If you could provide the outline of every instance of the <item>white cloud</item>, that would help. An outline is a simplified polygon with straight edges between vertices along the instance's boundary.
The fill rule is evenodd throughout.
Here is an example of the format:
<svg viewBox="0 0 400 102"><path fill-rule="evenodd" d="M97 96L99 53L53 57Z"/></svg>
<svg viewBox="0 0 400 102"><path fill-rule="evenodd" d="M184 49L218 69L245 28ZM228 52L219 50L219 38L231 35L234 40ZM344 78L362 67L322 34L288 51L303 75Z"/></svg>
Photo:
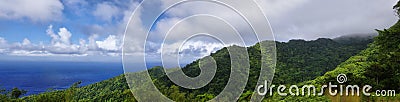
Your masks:
<svg viewBox="0 0 400 102"><path fill-rule="evenodd" d="M49 25L47 31L46 29L47 35L52 38L51 43L50 45L43 45L39 46L30 44L30 46L33 46L37 49L31 50L28 51L38 53L37 50L41 50L43 52L38 54L40 54L45 56L52 55L50 56L57 55L62 55L83 56L117 56L121 55L119 51L121 51L121 47L122 43L120 39L121 38L114 35L110 35L105 39L102 41L98 41L96 40L100 37L96 34L93 34L87 38L88 43L83 39L79 39L79 44L75 44L71 42L72 33L66 28L59 28L59 30L57 34L54 33L52 25ZM23 51L19 51L19 53L14 53L14 55L17 54L25 54L27 53ZM21 49L23 50L27 50L28 49ZM25 40L22 42L26 42Z"/></svg>
<svg viewBox="0 0 400 102"><path fill-rule="evenodd" d="M4 38L0 37L0 55L6 52L6 49L8 46L7 42Z"/></svg>
<svg viewBox="0 0 400 102"><path fill-rule="evenodd" d="M88 51L89 47L88 49L88 45L87 45L85 40L81 39L79 41L79 52L83 54L87 53L85 52Z"/></svg>
<svg viewBox="0 0 400 102"><path fill-rule="evenodd" d="M209 55L209 54L214 52L224 47L224 45L219 43L212 43L201 41L189 41L191 42L187 42L180 48L179 53L182 56L189 56L197 58L203 57Z"/></svg>
<svg viewBox="0 0 400 102"><path fill-rule="evenodd" d="M47 35L48 35L52 38L51 43L52 44L54 45L58 43L66 45L70 45L71 43L70 44L70 39L72 35L71 32L70 32L65 28L60 28L57 36L56 34L55 34L53 30L53 26L51 25L49 25L47 30L46 31Z"/></svg>
<svg viewBox="0 0 400 102"><path fill-rule="evenodd" d="M60 28L57 36L52 29L52 25L50 25L46 31L48 36L49 35L52 38L51 43L51 45L47 46L45 50L49 52L49 53L60 54L81 54L86 51L82 51L82 47L81 49L79 45L72 44L70 43L70 39L72 35L71 32L67 31L69 30L65 28Z"/></svg>
<svg viewBox="0 0 400 102"><path fill-rule="evenodd" d="M22 43L18 42L16 43L8 44L5 40L5 39L0 38L0 54L17 55L21 55L25 54L30 55L37 52L40 52L40 47L31 43L29 39L25 38L22 41Z"/></svg>
<svg viewBox="0 0 400 102"><path fill-rule="evenodd" d="M64 8L63 4L58 0L37 0L33 1L29 0L2 0L0 4L0 18L11 19L24 19L26 18L35 22L38 21L54 21L59 20L62 16L62 11Z"/></svg>
<svg viewBox="0 0 400 102"><path fill-rule="evenodd" d="M47 30L46 31L47 35L48 35L52 38L51 42L52 44L56 43L57 40L58 42L59 36L56 35L53 30L53 26L51 25L49 25Z"/></svg>
<svg viewBox="0 0 400 102"><path fill-rule="evenodd" d="M311 40L323 37L328 38L333 38L349 34L360 33L366 34L375 33L374 29L382 29L390 27L398 19L394 15L392 6L396 4L397 0L387 0L383 1L379 0L343 0L323 1L301 0L294 0L290 1L286 0L259 0L261 3L268 16L277 39L280 41L287 41L293 38Z"/></svg>
<svg viewBox="0 0 400 102"><path fill-rule="evenodd" d="M97 37L98 39L98 35L97 34L93 34L88 38L89 42L88 49L95 50L98 48L96 42Z"/></svg>
<svg viewBox="0 0 400 102"><path fill-rule="evenodd" d="M178 59L180 60L180 63L188 63L194 60L207 56L216 51L224 47L224 45L220 43L213 42L197 41L190 41L186 42L182 45L179 44L181 43L177 43L165 45L156 52L163 55L163 57L162 57L165 63L169 63L171 64Z"/></svg>
<svg viewBox="0 0 400 102"><path fill-rule="evenodd" d="M30 40L26 38L25 37L22 43L23 46L27 46L31 44Z"/></svg>
<svg viewBox="0 0 400 102"><path fill-rule="evenodd" d="M0 37L0 48L5 46L6 44L7 46L7 42L4 38Z"/></svg>
<svg viewBox="0 0 400 102"><path fill-rule="evenodd" d="M103 41L96 41L97 46L102 49L110 51L116 51L120 49L119 42L116 37L115 35L110 35Z"/></svg>
<svg viewBox="0 0 400 102"><path fill-rule="evenodd" d="M70 39L72 35L66 28L60 28L58 34L60 37L60 41L65 44L69 45L70 43Z"/></svg>

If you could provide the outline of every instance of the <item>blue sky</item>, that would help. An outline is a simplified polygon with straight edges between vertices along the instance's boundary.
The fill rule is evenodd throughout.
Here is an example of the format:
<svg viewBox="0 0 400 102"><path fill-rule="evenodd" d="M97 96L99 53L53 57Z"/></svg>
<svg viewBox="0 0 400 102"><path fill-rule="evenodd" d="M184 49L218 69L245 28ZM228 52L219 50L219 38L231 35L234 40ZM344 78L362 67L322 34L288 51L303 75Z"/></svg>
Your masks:
<svg viewBox="0 0 400 102"><path fill-rule="evenodd" d="M0 4L0 37L3 44L1 44L0 49L2 49L1 55L6 56L7 57L2 57L3 60L12 58L12 56L24 56L28 59L44 59L40 57L59 56L92 56L89 58L97 59L93 56L99 56L120 57L120 54L122 42L122 29L118 26L123 26L122 19L127 15L120 12L124 12L133 11L134 7L130 7L133 1L126 1L122 2L118 0L112 1L92 1L70 0L57 0L53 1L39 0L34 2L27 0L22 0L18 1L5 1ZM24 42L28 42L29 43L24 45ZM95 44L91 47L90 43Z"/></svg>
<svg viewBox="0 0 400 102"><path fill-rule="evenodd" d="M116 22L121 19L120 14L112 18L108 21L101 20L97 17L92 14L87 13L96 10L96 4L103 2L99 0L95 2L93 1L88 1L82 4L77 3L73 4L68 4L68 1L73 2L75 0L67 0L63 1L59 1L63 4L63 9L58 12L62 13L61 17L54 20L50 18L42 21L34 21L33 18L22 17L14 19L13 18L5 19L0 19L0 28L1 26L0 36L7 38L8 41L15 42L21 41L25 38L29 38L33 43L44 42L49 42L50 40L45 32L48 26L52 24L54 28L59 28L64 27L68 28L70 32L74 34L71 39L74 43L79 43L78 39L87 37L94 31L89 31L87 28L92 25L115 25L115 21ZM104 35L108 35L114 32L106 32L107 34L101 34ZM106 2L111 4L114 2Z"/></svg>
<svg viewBox="0 0 400 102"><path fill-rule="evenodd" d="M133 11L139 5L141 1L129 0L55 0L51 1L45 0L5 0L0 3L0 55L5 57L0 58L0 60L12 59L14 55L19 57L14 60L21 59L50 59L48 60L62 59L62 57L79 57L73 60L78 60L82 57L96 59L110 57L112 61L119 61L121 56L123 34L127 23ZM313 40L321 37L328 38L332 38L350 34L362 34L375 33L374 29L383 29L389 27L397 20L391 7L396 3L396 0L369 0L366 2L363 0L354 0L350 1L346 0L324 1L302 0L255 0L261 7L268 18L275 36L275 39L279 41L287 41L291 39L300 39ZM177 6L163 14L157 21L150 32L154 37L149 39L149 43L153 43L148 53L160 54L160 39L165 36L164 33L173 25L186 17L194 14L205 13L213 14L227 20L239 28L239 32L247 32L241 21L235 18L234 14L219 6L200 2L195 2ZM185 44L180 53L183 51L187 54L185 61L190 62L190 61L204 56L224 46L235 44L231 43L226 45L211 40L197 39ZM142 15L139 21L148 20L146 11L158 11L169 2L166 0L153 0L151 3L143 4L139 11ZM174 42L170 42L163 46L179 46ZM195 26L186 26L185 30L196 29ZM138 24L137 27L142 27L149 24ZM256 42L246 42L250 45ZM173 49L171 53L175 53ZM55 58L47 58L52 56Z"/></svg>

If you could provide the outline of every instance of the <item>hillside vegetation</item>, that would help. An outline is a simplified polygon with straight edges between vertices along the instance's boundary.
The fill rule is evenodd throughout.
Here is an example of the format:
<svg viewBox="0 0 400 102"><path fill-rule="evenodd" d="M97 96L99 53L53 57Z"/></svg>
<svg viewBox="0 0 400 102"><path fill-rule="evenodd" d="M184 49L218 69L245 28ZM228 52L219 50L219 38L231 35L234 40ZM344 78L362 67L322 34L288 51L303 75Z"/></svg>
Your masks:
<svg viewBox="0 0 400 102"><path fill-rule="evenodd" d="M371 93L373 93L377 90L395 90L396 93L400 92L400 23L399 21L388 29L376 30L379 34L378 36L374 38L374 42L366 49L342 63L335 69L309 82L315 84L322 84L330 82L336 82L336 76L339 74L347 74L348 81L344 84L352 85L356 85L360 86L367 85L373 86ZM372 101L370 100L379 101L389 101L387 100L395 101L399 101L400 99L399 95L395 95L398 97L365 97L361 100L366 101ZM398 3L394 8L397 10L399 9Z"/></svg>

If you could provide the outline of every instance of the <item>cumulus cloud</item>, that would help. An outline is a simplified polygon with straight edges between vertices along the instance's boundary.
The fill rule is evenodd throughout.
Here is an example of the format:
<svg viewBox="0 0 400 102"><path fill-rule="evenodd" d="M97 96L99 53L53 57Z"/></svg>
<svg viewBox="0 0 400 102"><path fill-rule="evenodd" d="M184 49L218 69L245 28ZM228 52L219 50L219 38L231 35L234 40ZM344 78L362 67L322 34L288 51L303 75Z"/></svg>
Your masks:
<svg viewBox="0 0 400 102"><path fill-rule="evenodd" d="M0 54L6 53L5 52L6 49L4 48L7 48L7 42L4 38L0 37Z"/></svg>
<svg viewBox="0 0 400 102"><path fill-rule="evenodd" d="M86 45L86 40L82 39L79 39L79 52L84 53L89 49L87 43Z"/></svg>
<svg viewBox="0 0 400 102"><path fill-rule="evenodd" d="M394 15L392 6L396 4L397 0L387 0L383 1L377 0L344 0L324 1L302 0L259 0L269 19L276 36L276 39L280 41L287 41L291 39L303 39L310 40L323 37L328 38L333 38L349 34L360 33L366 34L375 33L374 29L382 29L390 27L397 19Z"/></svg>
<svg viewBox="0 0 400 102"><path fill-rule="evenodd" d="M56 43L57 40L58 42L59 36L55 34L53 30L53 26L51 25L49 25L47 30L46 31L47 35L48 35L52 38L51 42L52 44Z"/></svg>
<svg viewBox="0 0 400 102"><path fill-rule="evenodd" d="M225 45L215 42L210 42L198 40L199 41L191 41L185 42L182 46L181 43L167 44L164 45L163 48L158 49L157 52L157 53L162 55L165 63L169 63L177 60L178 59L179 59L181 63L188 63L192 61L206 56L224 47Z"/></svg>
<svg viewBox="0 0 400 102"><path fill-rule="evenodd" d="M27 46L31 44L30 40L26 38L25 37L22 43L23 46Z"/></svg>
<svg viewBox="0 0 400 102"><path fill-rule="evenodd" d="M98 40L99 36L96 34L92 34L92 35L88 37L88 43L85 42L87 41L83 39L79 39L79 45L77 44L73 44L69 41L72 35L66 28L60 28L58 34L59 35L54 34L52 30L52 26L50 25L48 31L47 29L47 33L51 38L52 36L52 43L51 45L47 47L46 51L49 51L50 53L59 54L67 54L88 55L105 55L118 56L120 55L121 47L122 42L121 42L120 38L115 35L109 35L106 39L102 40Z"/></svg>
<svg viewBox="0 0 400 102"><path fill-rule="evenodd" d="M24 38L22 42L23 43L17 43L13 44L13 47L15 47L11 49L14 49L22 50L31 51L40 51L41 49L40 45L34 44L32 44L28 38Z"/></svg>
<svg viewBox="0 0 400 102"><path fill-rule="evenodd" d="M26 18L33 21L54 21L59 20L62 16L62 11L64 8L63 4L58 0L36 0L33 2L30 0L2 0L0 4L0 18L11 19L24 19Z"/></svg>
<svg viewBox="0 0 400 102"><path fill-rule="evenodd" d="M66 28L60 28L60 31L58 33L60 37L60 41L65 44L70 44L70 39L72 35Z"/></svg>
<svg viewBox="0 0 400 102"><path fill-rule="evenodd" d="M0 37L0 48L3 47L5 47L7 44L7 42L4 38Z"/></svg>
<svg viewBox="0 0 400 102"><path fill-rule="evenodd" d="M89 42L88 49L95 50L98 48L96 42L97 37L98 39L98 35L97 34L93 34L88 38Z"/></svg>
<svg viewBox="0 0 400 102"><path fill-rule="evenodd" d="M67 45L71 44L70 41L71 36L72 36L71 32L70 32L65 28L60 28L58 33L57 33L58 35L55 34L53 30L53 26L51 25L49 25L47 31L46 29L47 35L48 35L52 38L51 43L54 45L60 43L58 44L63 44Z"/></svg>
<svg viewBox="0 0 400 102"><path fill-rule="evenodd" d="M28 38L24 38L20 44L20 42L12 43L13 44L6 43L6 47L3 51L2 54L17 55L30 55L41 52L41 47L39 45L33 44L32 44Z"/></svg>
<svg viewBox="0 0 400 102"><path fill-rule="evenodd" d="M72 33L68 29L63 27L58 29L60 30L56 33L58 34L54 33L53 26L49 25L46 31L47 35L51 38L51 44L45 44L41 43L37 44L31 42L28 38L24 38L21 42L9 43L4 38L0 37L0 54L12 55L17 56L121 56L121 45L122 43L119 36L111 35L103 40L98 40L98 36L95 34L91 36L86 40L84 39L80 39L78 44L71 43Z"/></svg>
<svg viewBox="0 0 400 102"><path fill-rule="evenodd" d="M52 38L50 47L49 45L46 50L50 52L50 53L61 54L79 54L83 53L79 50L79 48L81 46L73 44L70 43L70 39L72 35L71 32L67 31L69 30L65 28L59 28L59 33L58 31L57 36L54 32L52 28L52 25L50 25L46 31L48 36L49 35Z"/></svg>
<svg viewBox="0 0 400 102"><path fill-rule="evenodd" d="M198 58L203 57L220 49L223 47L224 47L224 45L219 43L213 43L201 41L189 41L191 42L186 42L180 49L178 53L181 56L190 56L196 58Z"/></svg>
<svg viewBox="0 0 400 102"><path fill-rule="evenodd" d="M110 51L116 51L120 49L120 46L117 44L120 44L118 40L115 35L111 35L109 36L103 41L96 41L97 46L101 49L102 49Z"/></svg>

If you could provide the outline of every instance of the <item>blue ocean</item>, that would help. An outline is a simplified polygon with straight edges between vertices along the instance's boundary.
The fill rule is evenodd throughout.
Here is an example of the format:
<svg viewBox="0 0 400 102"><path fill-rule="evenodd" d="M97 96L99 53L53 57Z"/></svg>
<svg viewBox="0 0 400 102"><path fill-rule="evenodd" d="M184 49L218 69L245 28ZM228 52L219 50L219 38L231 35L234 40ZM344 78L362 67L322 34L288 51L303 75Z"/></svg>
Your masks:
<svg viewBox="0 0 400 102"><path fill-rule="evenodd" d="M16 61L12 62L0 62L0 88L3 89L9 90L15 87L28 91L26 95L36 94L50 90L60 90L68 88L74 83L80 81L82 82L82 86L98 82L123 74L123 70L122 63L114 62L110 63L98 62L25 62Z"/></svg>
<svg viewBox="0 0 400 102"><path fill-rule="evenodd" d="M80 86L84 86L112 78L113 77L118 76L124 73L123 65L122 62L53 62L49 61L45 62L41 61L0 61L0 89L10 90L15 87L28 91L24 96L41 93L52 90L61 90L69 88L73 83L81 81ZM147 63L147 67L150 68L161 65L161 63ZM134 70L134 72L141 71L139 70ZM184 66L185 64L180 65Z"/></svg>

